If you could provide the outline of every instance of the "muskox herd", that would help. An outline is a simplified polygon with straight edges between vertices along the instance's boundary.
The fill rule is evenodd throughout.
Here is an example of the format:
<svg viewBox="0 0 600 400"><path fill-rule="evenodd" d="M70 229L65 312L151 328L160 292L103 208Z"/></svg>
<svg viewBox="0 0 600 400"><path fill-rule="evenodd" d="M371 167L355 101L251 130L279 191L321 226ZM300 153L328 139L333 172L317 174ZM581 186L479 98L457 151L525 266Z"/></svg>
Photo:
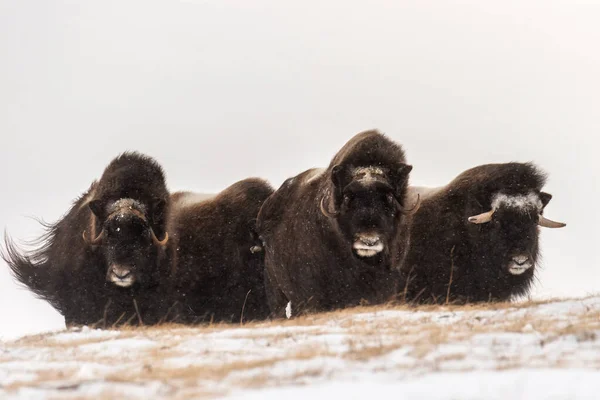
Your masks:
<svg viewBox="0 0 600 400"><path fill-rule="evenodd" d="M263 179L249 178L235 183L217 194L168 191L162 168L154 159L136 152L125 152L114 159L57 223L45 225L46 232L38 241L39 248L28 252L18 249L7 236L2 255L17 280L60 312L68 325L114 326L124 324L239 322L296 316L304 313L391 302L464 304L471 302L506 301L530 291L539 254L539 227L558 228L566 225L544 217L544 209L552 196L542 190L547 176L531 163L488 164L469 169L441 188L411 187L409 179L412 169L401 146L377 131L366 131L352 137L331 160L326 169L310 169L286 180L276 191Z"/></svg>

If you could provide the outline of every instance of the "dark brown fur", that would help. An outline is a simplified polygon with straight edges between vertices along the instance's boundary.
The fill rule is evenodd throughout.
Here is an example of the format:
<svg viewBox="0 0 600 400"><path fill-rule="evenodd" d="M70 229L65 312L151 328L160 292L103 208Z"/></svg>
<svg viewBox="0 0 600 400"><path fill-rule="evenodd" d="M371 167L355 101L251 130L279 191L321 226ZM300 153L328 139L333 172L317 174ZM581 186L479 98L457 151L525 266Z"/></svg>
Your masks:
<svg viewBox="0 0 600 400"><path fill-rule="evenodd" d="M47 301L63 315L67 325L91 324L99 322L108 325L115 323L134 322L154 323L161 319L164 295L159 289L159 283L165 276L165 270L161 268L165 253L159 249L151 250L138 267L141 278L137 284L129 288L118 287L106 281L109 255L115 255L101 246L92 246L85 242L81 234L85 232L88 237L95 237L103 230L107 211L116 200L123 198L137 199L147 211L144 218L162 238L165 231L165 217L168 204L168 193L161 167L152 158L136 153L124 153L113 160L106 168L100 180L93 183L87 191L75 201L68 213L54 224L45 225L47 232L38 241L38 248L28 254L21 253L7 236L6 249L2 256L19 282L25 285L39 297Z"/></svg>
<svg viewBox="0 0 600 400"><path fill-rule="evenodd" d="M394 205L380 207L379 196L389 192L403 207L410 166L405 165L405 157L402 148L377 131L366 131L355 136L334 156L329 166L319 177L314 170L309 170L287 180L265 203L259 212L257 229L265 248L266 282L268 301L274 316L282 316L289 300L292 304L293 315L306 311L318 311L329 310L366 303L375 304L387 301L396 291L398 269L402 263L408 238L403 215L397 211ZM351 238L355 228L364 223L355 215L360 215L388 228L380 228L386 236L386 250L374 257L361 259L353 252ZM354 199L346 199L348 187L357 186L357 180L351 176L352 169L362 166L375 166L385 170L384 174L364 196L365 204L378 204L372 207L367 205L354 214L344 214ZM326 208L340 211L338 217L327 217L320 210L320 203L323 198Z"/></svg>
<svg viewBox="0 0 600 400"><path fill-rule="evenodd" d="M264 288L264 275L263 252L252 248L260 245L255 230L256 216L265 199L274 192L271 186L261 179L249 178L236 183L224 190L213 198L190 204L185 204L185 193L174 193L172 210L169 221L169 231L172 232L171 255L173 287L173 300L177 301L177 322L191 323L211 321L236 322L263 319L269 314Z"/></svg>
<svg viewBox="0 0 600 400"><path fill-rule="evenodd" d="M538 246L539 229L537 225L537 214L504 210L498 210L492 222L478 225L468 222L468 217L490 210L493 196L498 193L510 195L525 195L531 192L541 195L545 207L551 196L540 191L547 180L545 174L530 163L484 164L465 171L446 186L423 200L420 209L414 217L411 229L411 247L402 270L401 296L406 300L424 303L459 303L509 300L512 296L528 294L533 280L539 251ZM516 252L529 254L534 266L520 275L513 275L507 272L507 258Z"/></svg>

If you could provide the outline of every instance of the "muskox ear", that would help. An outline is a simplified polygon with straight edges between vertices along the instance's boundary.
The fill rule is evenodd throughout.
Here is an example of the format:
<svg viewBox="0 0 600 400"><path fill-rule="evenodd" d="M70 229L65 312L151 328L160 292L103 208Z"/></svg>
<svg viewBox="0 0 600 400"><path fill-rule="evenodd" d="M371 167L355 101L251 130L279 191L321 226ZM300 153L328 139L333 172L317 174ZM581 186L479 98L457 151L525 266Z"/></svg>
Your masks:
<svg viewBox="0 0 600 400"><path fill-rule="evenodd" d="M93 200L88 203L88 206L94 215L101 220L105 219L104 218L104 210L102 206L102 202L103 201L95 199L97 200Z"/></svg>
<svg viewBox="0 0 600 400"><path fill-rule="evenodd" d="M543 208L545 208L549 202L552 198L552 195L548 193L544 192L540 192L540 199L542 203Z"/></svg>
<svg viewBox="0 0 600 400"><path fill-rule="evenodd" d="M333 184L333 191L332 191L334 202L336 206L340 206L343 196L343 191L346 184L346 177L347 167L340 165L336 165L332 168L331 175L331 180Z"/></svg>
<svg viewBox="0 0 600 400"><path fill-rule="evenodd" d="M398 168L398 175L403 176L407 178L410 172L412 171L413 167L413 166L408 164L404 164Z"/></svg>
<svg viewBox="0 0 600 400"><path fill-rule="evenodd" d="M158 199L156 200L155 200L152 206L152 211L153 215L152 216L154 220L159 220L163 218L165 211L166 205L166 201L163 199Z"/></svg>
<svg viewBox="0 0 600 400"><path fill-rule="evenodd" d="M402 164L396 171L393 177L394 184L396 189L396 195L399 196L403 195L405 188L408 182L408 177L414 166L407 164Z"/></svg>
<svg viewBox="0 0 600 400"><path fill-rule="evenodd" d="M343 166L339 165L335 165L332 169L331 174L331 178L332 182L336 188L342 188L343 186L343 182L342 184L343 178Z"/></svg>
<svg viewBox="0 0 600 400"><path fill-rule="evenodd" d="M167 204L166 200L162 199L156 199L151 206L149 218L150 218L150 224L155 231L163 233L165 221L166 215L166 208Z"/></svg>

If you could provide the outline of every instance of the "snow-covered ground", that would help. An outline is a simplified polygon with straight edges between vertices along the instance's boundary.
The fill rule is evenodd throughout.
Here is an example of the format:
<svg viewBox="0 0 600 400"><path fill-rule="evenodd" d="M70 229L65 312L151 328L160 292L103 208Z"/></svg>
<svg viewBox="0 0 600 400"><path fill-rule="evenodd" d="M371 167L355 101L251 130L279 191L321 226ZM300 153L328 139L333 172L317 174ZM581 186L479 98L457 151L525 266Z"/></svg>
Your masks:
<svg viewBox="0 0 600 400"><path fill-rule="evenodd" d="M346 398L366 398L381 396L405 399L596 399L600 397L600 296L581 299L519 304L457 307L403 307L363 308L276 322L238 326L217 325L198 328L172 326L102 331L84 328L27 337L3 343L0 352L0 398L36 398L171 398L178 399L216 397L267 399Z"/></svg>

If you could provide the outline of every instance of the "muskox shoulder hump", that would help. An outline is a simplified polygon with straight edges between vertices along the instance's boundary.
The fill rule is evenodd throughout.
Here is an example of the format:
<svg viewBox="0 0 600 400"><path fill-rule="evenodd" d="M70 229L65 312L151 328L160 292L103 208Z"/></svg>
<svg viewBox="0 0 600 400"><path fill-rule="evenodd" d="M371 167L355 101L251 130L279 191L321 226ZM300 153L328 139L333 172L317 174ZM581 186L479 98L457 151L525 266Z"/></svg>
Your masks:
<svg viewBox="0 0 600 400"><path fill-rule="evenodd" d="M326 171L326 169L322 168L314 168L307 171L303 174L300 177L302 184L308 185L318 180L322 177L323 177Z"/></svg>
<svg viewBox="0 0 600 400"><path fill-rule="evenodd" d="M216 197L216 194L208 193L203 193L187 191L179 191L171 194L171 207L176 208L185 208L197 205L208 201Z"/></svg>
<svg viewBox="0 0 600 400"><path fill-rule="evenodd" d="M96 197L101 197L115 199L127 197L142 200L148 195L165 200L168 198L168 191L166 183L165 174L160 164L152 157L136 152L124 152L113 159L105 169L99 181L96 193Z"/></svg>
<svg viewBox="0 0 600 400"><path fill-rule="evenodd" d="M333 158L330 163L329 168L333 168L335 165L346 164L356 166L382 165L389 166L395 166L399 164L406 163L406 158L405 153L401 145L388 138L387 136L377 130L369 130L357 134L348 141Z"/></svg>
<svg viewBox="0 0 600 400"><path fill-rule="evenodd" d="M132 171L140 175L146 175L146 179L151 180L156 183L159 182L165 184L165 174L162 167L153 157L134 151L127 151L120 154L113 159L104 170L103 176L107 175L111 175L118 171L121 173L125 172L123 169Z"/></svg>
<svg viewBox="0 0 600 400"><path fill-rule="evenodd" d="M504 163L487 164L474 167L465 171L455 178L448 186L456 190L465 190L471 188L478 190L483 189L490 192L502 189L509 191L522 191L528 189L540 190L545 185L548 175L533 163L529 162L522 163L518 162L510 162Z"/></svg>
<svg viewBox="0 0 600 400"><path fill-rule="evenodd" d="M415 204L418 200L425 201L433 198L444 192L445 186L434 187L416 186L408 186L406 196L407 196L406 200L407 204Z"/></svg>
<svg viewBox="0 0 600 400"><path fill-rule="evenodd" d="M274 189L266 180L259 178L252 177L236 182L225 189L214 199L220 201L226 201L228 200L236 202L241 201L257 201L262 202L273 193Z"/></svg>

